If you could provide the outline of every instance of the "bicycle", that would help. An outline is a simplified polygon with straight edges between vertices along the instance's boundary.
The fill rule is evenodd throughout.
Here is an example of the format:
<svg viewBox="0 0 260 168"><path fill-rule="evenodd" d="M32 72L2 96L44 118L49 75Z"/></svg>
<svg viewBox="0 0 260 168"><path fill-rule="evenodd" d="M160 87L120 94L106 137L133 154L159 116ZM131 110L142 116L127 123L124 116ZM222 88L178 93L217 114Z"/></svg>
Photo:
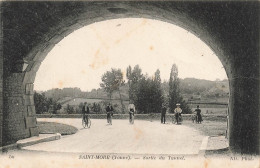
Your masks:
<svg viewBox="0 0 260 168"><path fill-rule="evenodd" d="M112 125L112 112L108 112L109 116L108 114L108 119L107 120L109 125Z"/></svg>
<svg viewBox="0 0 260 168"><path fill-rule="evenodd" d="M172 123L174 124L178 124L177 125L181 124L183 119L182 118L181 114L179 113L177 113L177 115L176 113L172 119Z"/></svg>
<svg viewBox="0 0 260 168"><path fill-rule="evenodd" d="M196 114L192 114L191 117L192 122L195 123L193 122L197 123L198 118Z"/></svg>
<svg viewBox="0 0 260 168"><path fill-rule="evenodd" d="M87 115L88 116L83 117L85 116L82 117L82 124L83 128L87 128L85 127L90 128L91 125L91 121L89 116ZM86 121L86 119L87 119L87 120Z"/></svg>
<svg viewBox="0 0 260 168"><path fill-rule="evenodd" d="M130 116L129 121L130 124L134 124L134 117L133 112L130 112Z"/></svg>

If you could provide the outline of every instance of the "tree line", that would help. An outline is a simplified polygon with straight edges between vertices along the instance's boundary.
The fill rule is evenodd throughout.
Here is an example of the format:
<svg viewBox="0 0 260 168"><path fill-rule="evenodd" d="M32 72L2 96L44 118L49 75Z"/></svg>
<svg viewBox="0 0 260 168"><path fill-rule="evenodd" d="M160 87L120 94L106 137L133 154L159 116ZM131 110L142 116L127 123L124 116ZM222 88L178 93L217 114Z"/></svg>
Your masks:
<svg viewBox="0 0 260 168"><path fill-rule="evenodd" d="M45 112L49 112L55 114L56 114L58 109L59 111L62 107L60 103L59 103L55 100L52 99L54 98L47 98L45 95L45 93L37 93L35 90L34 95L34 99L35 109L37 114L41 114Z"/></svg>
<svg viewBox="0 0 260 168"><path fill-rule="evenodd" d="M226 97L228 96L229 90L228 80L216 81L212 81L200 79L190 78L187 78L183 79L179 79L179 87L181 94L185 96L185 98L191 98L195 95L201 95L202 98L216 98L221 96L222 95L227 95ZM106 92L103 88L92 89L91 91L83 91L82 92L80 88L64 88L60 89L56 88L55 89L51 89L43 92L37 92L40 93L44 93L46 98L52 98L54 102L55 101L59 101L59 102L63 103L65 97L72 98L82 97L83 98L109 99ZM121 85L120 88L120 94L123 100L129 100L129 85L126 83L125 85ZM168 94L169 92L169 80L162 82L162 86L163 94ZM111 98L114 99L120 99L120 98L119 94L112 94Z"/></svg>
<svg viewBox="0 0 260 168"><path fill-rule="evenodd" d="M64 97L69 98L68 101L73 98L80 97L84 98L111 99L120 99L117 103L113 102L114 106L116 106L117 113L127 113L127 104L124 100L129 100L134 103L139 113L159 113L163 105L168 107L170 113L172 113L177 103L180 103L184 113L190 113L191 111L189 107L182 97L184 93L187 101L187 93L192 99L192 95L201 95L206 98L211 97L216 97L224 93L222 90L228 90L228 81L212 81L190 78L180 79L178 76L178 68L176 64L173 64L169 76L169 80L162 82L159 69L156 70L152 76L148 76L148 74L143 74L142 70L139 65L135 65L134 67L128 66L126 70L126 81L124 80L122 70L113 68L111 70L104 73L101 78L100 88L87 92L80 91L80 88L74 88L52 89L42 93L35 92L34 96L34 100L37 113L50 112L55 113L62 108L61 103L65 100ZM103 109L107 102L100 103L99 101L94 104L89 104L91 108L93 107L94 112L99 113L103 113ZM76 107L69 105L63 108L66 113L81 113L80 104ZM216 82L220 83L219 89L215 90ZM208 92L208 90L213 90L212 92Z"/></svg>
<svg viewBox="0 0 260 168"><path fill-rule="evenodd" d="M122 102L122 99L120 93L120 86L129 85L129 98L130 102L134 103L139 114L140 113L160 113L163 105L169 108L169 112L173 113L177 103L180 103L184 113L192 113L189 107L182 97L180 93L178 73L178 69L176 64L173 64L171 70L169 82L169 93L164 93L162 88L162 84L160 75L160 71L158 68L152 77L142 73L142 70L139 65L135 65L134 67L128 66L126 71L127 83L123 80L123 74L121 69L116 69L112 68L111 71L108 71L102 75L102 82L100 85L106 92L110 99L112 95L117 92L121 100L121 104L122 112L126 110Z"/></svg>

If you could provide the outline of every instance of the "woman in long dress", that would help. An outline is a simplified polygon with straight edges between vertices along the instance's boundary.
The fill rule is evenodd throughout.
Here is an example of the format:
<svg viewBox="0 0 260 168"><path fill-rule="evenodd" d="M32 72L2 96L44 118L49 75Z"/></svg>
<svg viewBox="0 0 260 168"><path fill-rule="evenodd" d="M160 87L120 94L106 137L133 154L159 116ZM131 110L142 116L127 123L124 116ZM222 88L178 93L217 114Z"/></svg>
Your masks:
<svg viewBox="0 0 260 168"><path fill-rule="evenodd" d="M177 108L175 108L174 112L175 114L176 124L179 124L181 121L181 117L182 109L180 108L180 104L178 104L180 103L176 104Z"/></svg>

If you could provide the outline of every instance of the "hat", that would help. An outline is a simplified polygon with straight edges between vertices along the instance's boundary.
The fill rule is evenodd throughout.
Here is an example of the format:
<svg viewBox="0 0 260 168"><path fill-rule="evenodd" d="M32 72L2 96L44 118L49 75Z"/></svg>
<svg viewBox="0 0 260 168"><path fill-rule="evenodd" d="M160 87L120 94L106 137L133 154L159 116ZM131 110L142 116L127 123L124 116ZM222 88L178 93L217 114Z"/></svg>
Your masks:
<svg viewBox="0 0 260 168"><path fill-rule="evenodd" d="M177 102L176 106L180 106L179 102L178 104Z"/></svg>

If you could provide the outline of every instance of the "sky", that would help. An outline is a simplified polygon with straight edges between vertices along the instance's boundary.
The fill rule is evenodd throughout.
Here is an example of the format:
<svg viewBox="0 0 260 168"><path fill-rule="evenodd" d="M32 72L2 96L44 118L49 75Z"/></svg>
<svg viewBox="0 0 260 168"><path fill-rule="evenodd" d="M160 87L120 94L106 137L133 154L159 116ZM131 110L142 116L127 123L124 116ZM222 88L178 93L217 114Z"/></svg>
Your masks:
<svg viewBox="0 0 260 168"><path fill-rule="evenodd" d="M43 91L54 88L77 87L84 91L90 91L95 88L96 89L100 87L101 77L104 73L112 68L120 68L125 76L126 69L130 64L133 68L138 63L144 74L153 75L158 68L160 71L162 81L169 80L171 67L175 63L178 67L180 78L194 78L212 80L221 79L227 79L226 73L220 61L213 51L202 41L192 33L182 28L169 23L150 19L132 18L118 19L97 22L79 29L70 34L59 42L55 46L48 54L42 63L36 75L34 86L36 91Z"/></svg>

